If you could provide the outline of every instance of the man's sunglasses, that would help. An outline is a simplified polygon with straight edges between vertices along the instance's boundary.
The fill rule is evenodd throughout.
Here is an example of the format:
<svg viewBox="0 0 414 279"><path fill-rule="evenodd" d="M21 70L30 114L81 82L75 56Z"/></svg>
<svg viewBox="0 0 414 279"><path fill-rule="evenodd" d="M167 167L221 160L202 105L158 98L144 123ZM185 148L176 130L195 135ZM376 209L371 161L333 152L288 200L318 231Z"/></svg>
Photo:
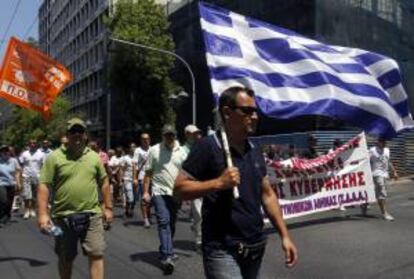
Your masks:
<svg viewBox="0 0 414 279"><path fill-rule="evenodd" d="M75 133L79 134L83 134L85 133L85 129L81 128L73 128L69 130L68 133L71 134L77 134Z"/></svg>
<svg viewBox="0 0 414 279"><path fill-rule="evenodd" d="M258 111L257 107L243 106L234 106L230 107L234 110L238 109L239 110L240 110L243 114L251 116L251 114L252 116L255 112L257 115Z"/></svg>

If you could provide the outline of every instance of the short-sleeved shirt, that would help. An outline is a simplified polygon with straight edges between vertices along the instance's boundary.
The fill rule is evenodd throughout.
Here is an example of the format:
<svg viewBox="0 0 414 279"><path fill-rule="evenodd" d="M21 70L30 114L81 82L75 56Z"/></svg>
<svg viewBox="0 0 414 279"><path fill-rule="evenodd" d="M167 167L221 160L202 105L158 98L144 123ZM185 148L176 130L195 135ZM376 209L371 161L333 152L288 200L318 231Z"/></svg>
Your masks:
<svg viewBox="0 0 414 279"><path fill-rule="evenodd" d="M15 175L18 170L20 170L20 166L17 160L18 159L12 158L14 157L10 157L6 159L4 159L0 158L0 187L8 187L15 186L16 182Z"/></svg>
<svg viewBox="0 0 414 279"><path fill-rule="evenodd" d="M182 164L185 159L185 155L181 147L177 141L172 149L167 148L163 142L152 146L149 150L148 159L145 165L145 171L152 171L152 186L151 190L153 195L172 195L173 191L174 183Z"/></svg>
<svg viewBox="0 0 414 279"><path fill-rule="evenodd" d="M389 176L389 168L390 156L390 152L389 148L385 147L381 150L379 147L375 146L371 148L370 148L369 152L370 156L370 162L373 176L378 176L386 178L390 177Z"/></svg>
<svg viewBox="0 0 414 279"><path fill-rule="evenodd" d="M51 189L53 193L52 217L61 217L76 213L89 212L101 214L101 210L98 198L98 185L107 175L107 174L98 154L90 149L86 147L80 157L74 158L67 148L61 146L60 148L52 152L46 160L44 165L41 170L40 178L40 182L48 185Z"/></svg>
<svg viewBox="0 0 414 279"><path fill-rule="evenodd" d="M139 180L143 180L145 173L145 164L148 158L149 149L147 150L142 149L144 148L138 147L134 152L134 159L137 165L137 170L139 170L138 177Z"/></svg>
<svg viewBox="0 0 414 279"><path fill-rule="evenodd" d="M133 166L135 163L133 156L127 154L127 155L122 156L120 160L120 164L123 170L123 179L126 181L132 181L133 179Z"/></svg>
<svg viewBox="0 0 414 279"><path fill-rule="evenodd" d="M32 152L29 150L24 151L19 158L23 171L22 172L22 176L25 178L31 177L32 178L38 178L39 176L41 166L42 167L44 160L44 153L39 149L35 150L37 151Z"/></svg>
<svg viewBox="0 0 414 279"><path fill-rule="evenodd" d="M202 218L203 218L202 229L203 244L212 247L224 247L236 245L239 241L250 244L263 240L265 237L263 233L263 218L261 210L262 186L263 179L266 175L266 165L261 151L248 141L246 143L246 150L244 154L240 154L235 150L231 149L232 158L234 166L238 168L241 176L240 184L238 187L240 195L239 199L233 199L233 189L217 191L209 194L203 197ZM199 181L205 181L214 179L220 176L226 167L224 152L221 147L221 141L217 135L213 134L202 139L195 144L182 167L183 171L190 177Z"/></svg>

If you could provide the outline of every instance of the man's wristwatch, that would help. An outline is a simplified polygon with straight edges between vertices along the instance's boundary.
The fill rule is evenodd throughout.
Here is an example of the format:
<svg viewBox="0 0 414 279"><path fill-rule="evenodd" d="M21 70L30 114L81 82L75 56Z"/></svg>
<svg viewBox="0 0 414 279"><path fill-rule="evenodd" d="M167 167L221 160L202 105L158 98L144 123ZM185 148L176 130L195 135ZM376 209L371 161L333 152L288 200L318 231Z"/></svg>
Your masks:
<svg viewBox="0 0 414 279"><path fill-rule="evenodd" d="M113 207L107 206L105 206L105 209L110 210L112 211L113 209Z"/></svg>

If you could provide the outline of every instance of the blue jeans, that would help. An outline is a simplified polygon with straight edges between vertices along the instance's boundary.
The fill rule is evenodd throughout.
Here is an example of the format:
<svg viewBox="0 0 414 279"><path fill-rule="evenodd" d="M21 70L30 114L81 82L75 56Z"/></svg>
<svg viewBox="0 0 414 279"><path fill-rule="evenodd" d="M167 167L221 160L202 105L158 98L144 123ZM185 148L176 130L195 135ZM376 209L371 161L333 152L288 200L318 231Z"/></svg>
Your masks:
<svg viewBox="0 0 414 279"><path fill-rule="evenodd" d="M160 254L160 259L165 260L170 257L174 255L173 249L173 245L172 241L175 231L175 227L177 211L177 205L172 196L162 195L152 196L152 201L155 208L155 212L157 220L158 225L158 229L160 244L159 250Z"/></svg>
<svg viewBox="0 0 414 279"><path fill-rule="evenodd" d="M208 247L203 247L203 260L205 275L207 279L252 279L259 278L259 272L263 256L265 251L265 247L245 254L239 254L237 249L229 249L225 250Z"/></svg>
<svg viewBox="0 0 414 279"><path fill-rule="evenodd" d="M141 200L143 195L143 180L139 179L138 182L138 186L136 191L135 192L135 202L137 202Z"/></svg>

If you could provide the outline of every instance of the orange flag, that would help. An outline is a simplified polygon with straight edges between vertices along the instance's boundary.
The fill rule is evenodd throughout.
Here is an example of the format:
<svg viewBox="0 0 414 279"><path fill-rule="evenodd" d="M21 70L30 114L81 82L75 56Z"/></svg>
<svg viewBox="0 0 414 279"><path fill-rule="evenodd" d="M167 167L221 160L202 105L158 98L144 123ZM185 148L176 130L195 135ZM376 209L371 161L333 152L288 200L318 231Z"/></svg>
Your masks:
<svg viewBox="0 0 414 279"><path fill-rule="evenodd" d="M47 119L50 115L50 107L57 96L72 79L70 72L63 66L42 52L26 43L20 41L12 36L9 42L2 69L0 76L0 97L4 98L10 102L26 108L38 111Z"/></svg>

